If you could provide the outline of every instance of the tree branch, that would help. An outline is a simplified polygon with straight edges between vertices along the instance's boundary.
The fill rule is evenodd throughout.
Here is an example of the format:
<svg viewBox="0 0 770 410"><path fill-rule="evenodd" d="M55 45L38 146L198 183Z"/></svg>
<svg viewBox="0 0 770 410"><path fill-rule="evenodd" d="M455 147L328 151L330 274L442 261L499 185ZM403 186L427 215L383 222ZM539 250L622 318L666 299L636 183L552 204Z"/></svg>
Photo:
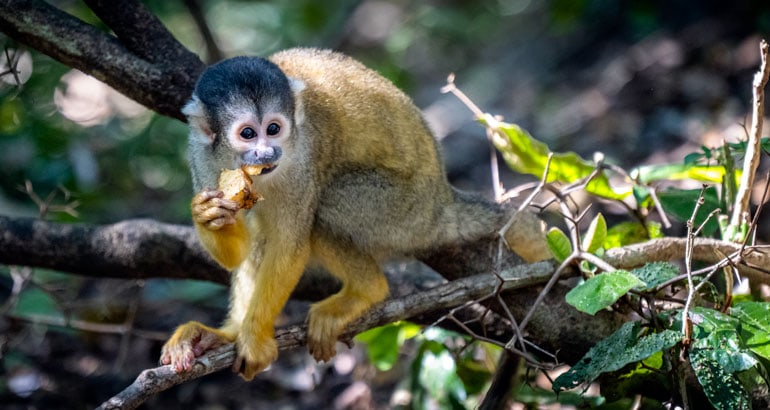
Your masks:
<svg viewBox="0 0 770 410"><path fill-rule="evenodd" d="M118 2L114 5L105 5L100 11L101 17L116 24L115 33L136 34L135 30L128 29L117 23L123 16L120 11L125 4L134 13L129 16L134 23L150 28L151 33L160 37L160 42L156 43L155 38L142 36L137 40L130 40L128 45L114 37L42 1L36 0L0 0L0 30L12 38L33 48L67 65L78 69L106 83L125 95L163 115L186 120L179 110L191 95L196 79L205 66L198 58L186 51L180 51L181 45L174 44L177 40L169 41L157 19L146 20L148 13L142 6L132 2ZM135 54L134 48L144 49L140 55ZM142 57L152 55L147 59Z"/></svg>
<svg viewBox="0 0 770 410"><path fill-rule="evenodd" d="M503 351L498 362L497 368L491 384L478 408L481 410L491 410L506 409L510 406L509 401L511 389L513 388L515 379L521 360L520 356L516 356L507 351Z"/></svg>
<svg viewBox="0 0 770 410"><path fill-rule="evenodd" d="M617 268L631 268L641 266L649 262L660 261L683 260L687 243L687 238L666 237L624 247L609 249L603 257L605 261ZM742 244L707 238L694 238L692 254L693 260L713 264L722 261L725 255L737 255L743 251ZM755 283L761 283L770 284L770 275L758 269L770 266L770 249L759 247L747 247L745 252L740 255L745 264L739 271L747 276Z"/></svg>
<svg viewBox="0 0 770 410"><path fill-rule="evenodd" d="M357 334L372 328L405 319L451 308L471 300L482 298L495 292L498 280L492 275L477 275L444 284L429 290L396 299L392 299L380 304L350 325L340 339L349 341ZM168 365L143 371L131 385L118 394L101 405L98 409L134 409L150 397L173 386L232 366L235 356L235 348L232 343L210 352L198 359L190 372L177 373ZM507 274L504 289L510 290L528 287L548 280L553 272L553 264L549 262L540 262L529 265L521 265ZM306 326L294 326L275 332L280 351L298 347L306 344Z"/></svg>
<svg viewBox="0 0 770 410"><path fill-rule="evenodd" d="M0 263L53 269L87 276L131 279L164 278L195 279L227 284L229 280L229 274L210 259L199 243L192 227L160 223L149 219L129 220L109 225L63 224L28 218L13 218L0 216Z"/></svg>
<svg viewBox="0 0 770 410"><path fill-rule="evenodd" d="M64 224L29 218L14 218L0 215L0 263L53 269L88 276L130 279L165 278L194 279L229 284L229 274L210 259L199 243L191 226L168 224L148 219L128 220L109 225ZM418 257L450 280L457 279L490 271L492 257L486 250L488 243L480 242L462 247L447 247ZM617 268L631 268L653 261L666 261L681 258L684 254L685 238L661 238L638 244L608 250L603 259ZM693 251L694 259L708 263L716 263L724 257L740 251L742 245L713 239L696 238ZM752 266L770 266L770 249L758 248L749 249L741 258ZM757 272L761 282L766 283L769 275ZM509 261L508 266L515 266L516 261Z"/></svg>
<svg viewBox="0 0 770 410"><path fill-rule="evenodd" d="M212 63L220 60L224 58L222 51L218 45L214 34L209 25L199 0L183 0L204 41L206 48L206 61Z"/></svg>
<svg viewBox="0 0 770 410"><path fill-rule="evenodd" d="M144 5L134 0L85 0L85 2L92 10L116 35L120 41L130 52L143 59L155 64L166 64L171 62L182 67L200 65L201 62L197 56L182 45L168 30L157 17L146 9Z"/></svg>

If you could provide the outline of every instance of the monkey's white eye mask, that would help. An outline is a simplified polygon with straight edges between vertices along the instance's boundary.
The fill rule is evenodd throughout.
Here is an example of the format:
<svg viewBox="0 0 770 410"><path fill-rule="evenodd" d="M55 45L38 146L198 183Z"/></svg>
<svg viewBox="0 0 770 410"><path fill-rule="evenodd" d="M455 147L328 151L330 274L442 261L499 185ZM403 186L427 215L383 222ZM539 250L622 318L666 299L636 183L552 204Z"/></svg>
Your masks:
<svg viewBox="0 0 770 410"><path fill-rule="evenodd" d="M258 116L253 110L234 113L232 123L226 128L228 143L235 153L240 156L241 165L257 165L266 166L271 170L276 167L285 153L285 149L292 132L292 124L289 118L278 108L270 104L263 104L262 109L262 115Z"/></svg>

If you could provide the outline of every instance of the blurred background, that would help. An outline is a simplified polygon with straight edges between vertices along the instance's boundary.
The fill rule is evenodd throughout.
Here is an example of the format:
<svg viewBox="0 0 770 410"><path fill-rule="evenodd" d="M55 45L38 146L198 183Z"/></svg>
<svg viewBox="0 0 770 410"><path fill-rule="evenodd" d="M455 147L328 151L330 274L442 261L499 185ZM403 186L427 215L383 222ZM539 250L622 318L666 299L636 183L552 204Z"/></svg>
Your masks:
<svg viewBox="0 0 770 410"><path fill-rule="evenodd" d="M265 55L293 45L332 48L348 53L393 81L416 100L441 142L451 181L462 188L491 194L490 153L484 130L455 97L439 93L449 73L456 73L455 83L482 109L519 124L555 151L574 151L588 158L600 150L610 162L627 168L644 163L677 162L700 147L745 139L753 75L759 63L758 41L770 33L770 4L765 0L668 0L573 0L387 1L379 0L281 1L143 0L182 43L209 62L235 55ZM0 35L3 52L18 59L20 85L9 75L0 76L0 215L38 217L40 208L35 199L56 205L44 217L65 222L109 223L143 216L171 223L188 224L191 185L186 164L186 126L182 122L156 115L98 81ZM191 318L217 324L227 306L226 288L206 283L162 280L144 281L94 280L42 270L0 266L0 351L2 355L0 401L14 408L91 408L126 386L142 368L154 365L163 339L175 325ZM343 352L332 364L316 367L305 354L287 355L266 375L247 385L228 373L215 375L167 391L149 402L148 408L176 407L208 409L273 407L285 409L340 408L389 408L413 392L399 382L412 370L408 347L401 365L387 371L376 370L358 349ZM105 27L82 2L61 0L49 2L97 27ZM424 407L466 406L473 402L427 397ZM285 323L302 322L303 303L288 307ZM502 171L506 188L535 179ZM210 39L201 33L200 16L212 32ZM26 284L19 297L10 297L19 283ZM80 321L61 326L66 318Z"/></svg>

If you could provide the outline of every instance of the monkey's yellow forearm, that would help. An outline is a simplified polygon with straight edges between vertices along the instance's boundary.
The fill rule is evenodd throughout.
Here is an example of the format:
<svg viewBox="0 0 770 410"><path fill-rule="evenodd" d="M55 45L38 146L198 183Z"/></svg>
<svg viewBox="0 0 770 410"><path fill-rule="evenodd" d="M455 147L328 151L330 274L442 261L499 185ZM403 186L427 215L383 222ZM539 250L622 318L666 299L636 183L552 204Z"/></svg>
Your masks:
<svg viewBox="0 0 770 410"><path fill-rule="evenodd" d="M239 213L234 224L227 225L217 230L211 230L198 223L194 224L200 241L204 247L220 265L229 270L233 270L245 260L249 250L249 237L248 232L243 214Z"/></svg>

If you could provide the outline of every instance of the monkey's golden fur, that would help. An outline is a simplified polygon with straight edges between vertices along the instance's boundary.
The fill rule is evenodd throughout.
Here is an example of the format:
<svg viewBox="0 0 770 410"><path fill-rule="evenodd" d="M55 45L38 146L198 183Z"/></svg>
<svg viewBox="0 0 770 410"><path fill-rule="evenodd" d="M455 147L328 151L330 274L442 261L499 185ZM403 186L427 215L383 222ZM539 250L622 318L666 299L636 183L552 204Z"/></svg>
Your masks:
<svg viewBox="0 0 770 410"><path fill-rule="evenodd" d="M501 221L503 213L494 205L453 189L447 182L437 144L412 100L381 76L343 54L313 49L291 49L269 57L294 83L295 112L284 113L292 122L291 136L280 144L284 154L273 173L253 177L255 189L265 198L248 211L237 211L213 189L218 169L237 166L212 133L213 148L202 143L196 135L206 133L214 113L194 100L186 109L191 125L191 166L197 193L192 202L193 219L202 244L222 266L233 271L231 305L227 321L217 330L193 321L179 327L163 348L161 362L174 365L179 372L188 369L202 352L225 342L236 342L239 352L235 367L247 381L277 358L273 324L308 263L318 263L343 283L341 292L313 305L308 316L308 347L316 360L329 360L335 353L336 340L347 324L388 295L388 285L378 263L388 256L409 254L494 234Z"/></svg>

